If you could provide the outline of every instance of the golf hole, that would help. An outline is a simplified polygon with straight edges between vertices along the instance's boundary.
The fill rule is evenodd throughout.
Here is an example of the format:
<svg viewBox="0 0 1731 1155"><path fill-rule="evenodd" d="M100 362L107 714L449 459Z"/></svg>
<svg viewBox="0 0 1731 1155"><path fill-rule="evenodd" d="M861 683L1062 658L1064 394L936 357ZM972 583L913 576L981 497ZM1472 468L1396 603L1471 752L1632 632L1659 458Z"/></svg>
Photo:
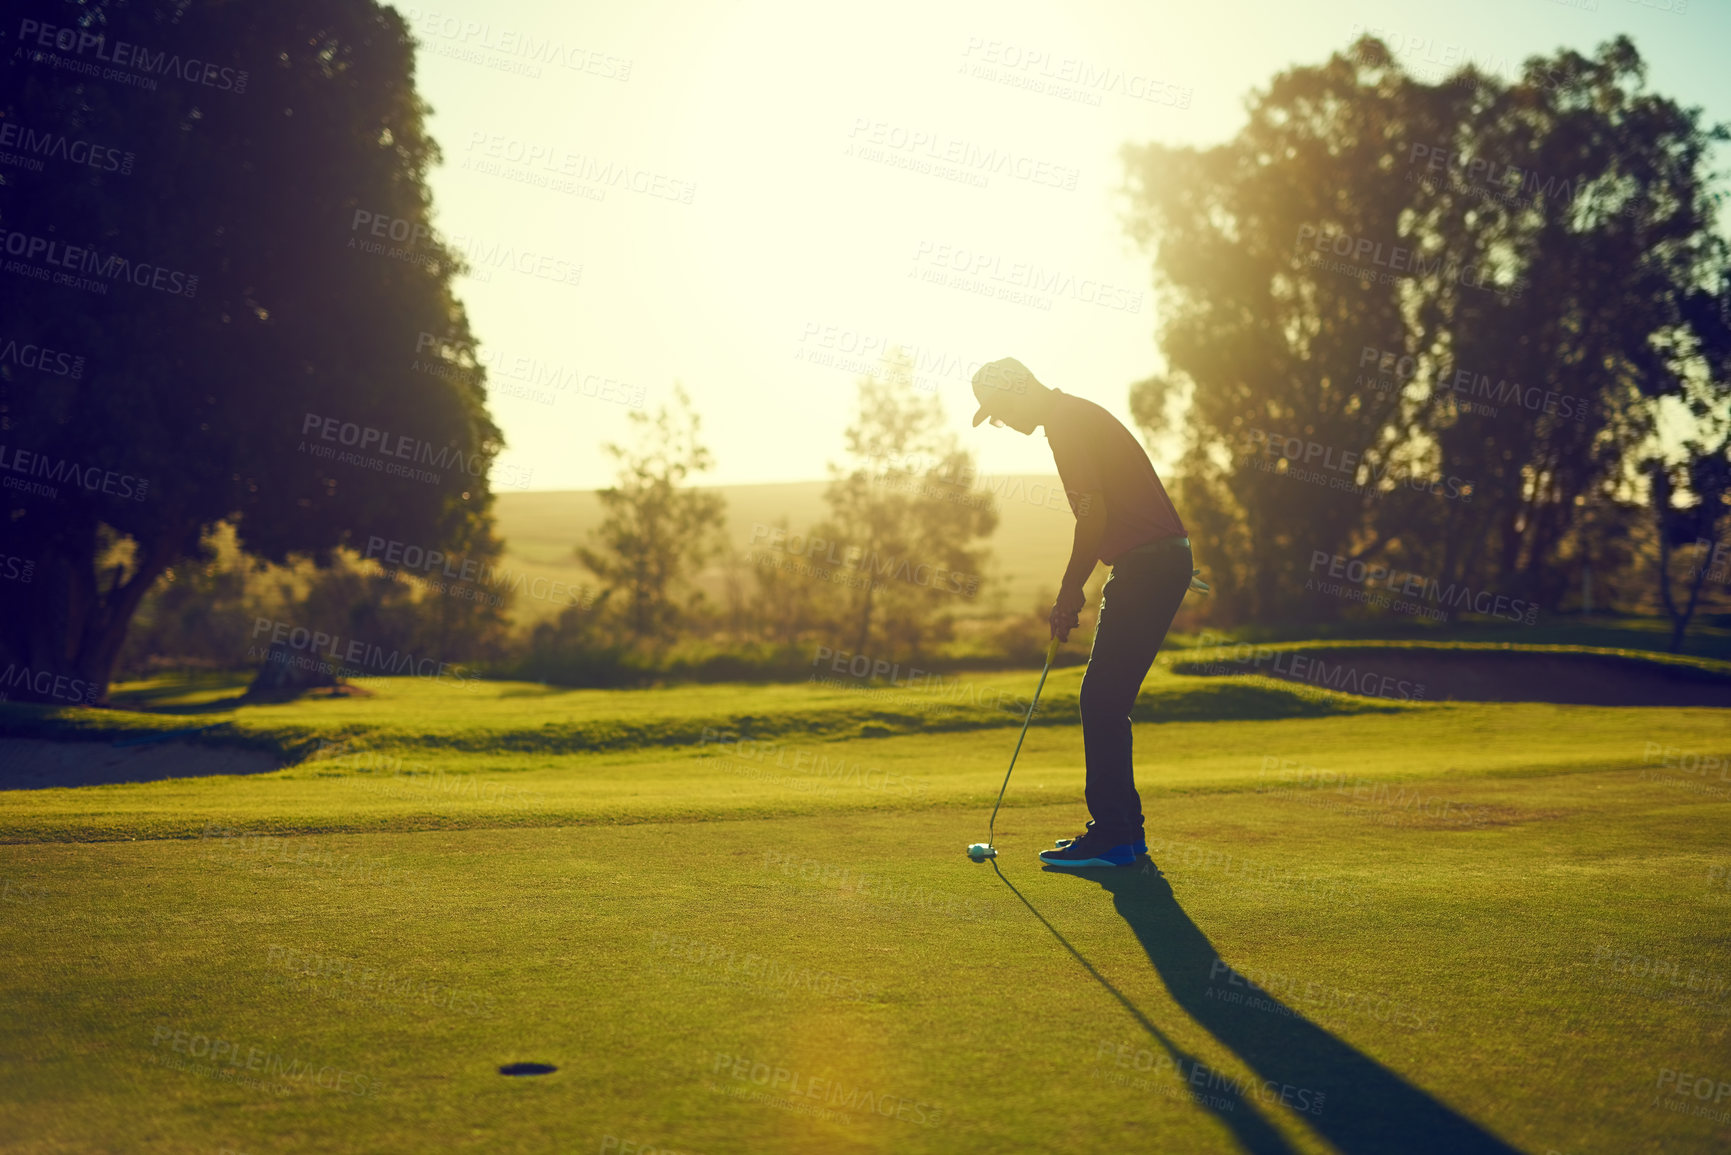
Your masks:
<svg viewBox="0 0 1731 1155"><path fill-rule="evenodd" d="M500 1066L498 1070L500 1074L508 1076L527 1076L542 1075L554 1072L558 1069L550 1064L531 1062L519 1062Z"/></svg>

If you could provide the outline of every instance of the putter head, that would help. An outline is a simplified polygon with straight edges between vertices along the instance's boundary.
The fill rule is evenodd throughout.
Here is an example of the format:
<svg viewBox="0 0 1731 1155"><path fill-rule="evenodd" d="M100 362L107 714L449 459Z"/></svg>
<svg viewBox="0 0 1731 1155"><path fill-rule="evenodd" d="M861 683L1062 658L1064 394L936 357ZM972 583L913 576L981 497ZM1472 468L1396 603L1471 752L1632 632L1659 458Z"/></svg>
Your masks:
<svg viewBox="0 0 1731 1155"><path fill-rule="evenodd" d="M967 850L968 855L974 862L982 862L989 858L995 858L997 853L995 848L987 844L970 844Z"/></svg>

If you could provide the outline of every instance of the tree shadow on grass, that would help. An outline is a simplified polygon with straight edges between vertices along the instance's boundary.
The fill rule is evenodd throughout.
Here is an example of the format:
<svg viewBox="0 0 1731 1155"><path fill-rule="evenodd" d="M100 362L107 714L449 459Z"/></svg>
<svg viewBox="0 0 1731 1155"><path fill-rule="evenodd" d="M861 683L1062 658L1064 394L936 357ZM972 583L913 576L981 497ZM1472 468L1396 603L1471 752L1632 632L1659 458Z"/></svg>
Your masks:
<svg viewBox="0 0 1731 1155"><path fill-rule="evenodd" d="M1077 872L1047 868L1098 885L1111 894L1116 909L1129 925L1176 1003L1251 1068L1265 1086L1301 1088L1326 1095L1320 1114L1303 1114L1304 1122L1346 1155L1392 1152L1446 1155L1462 1152L1520 1153L1517 1149L1265 992L1257 994L1266 1010L1218 1000L1226 985L1215 980L1227 970L1209 939L1180 907L1167 881L1145 864L1144 868ZM1079 954L1075 955L1169 1050L1172 1046ZM1247 1150L1285 1149L1255 1146L1234 1128Z"/></svg>

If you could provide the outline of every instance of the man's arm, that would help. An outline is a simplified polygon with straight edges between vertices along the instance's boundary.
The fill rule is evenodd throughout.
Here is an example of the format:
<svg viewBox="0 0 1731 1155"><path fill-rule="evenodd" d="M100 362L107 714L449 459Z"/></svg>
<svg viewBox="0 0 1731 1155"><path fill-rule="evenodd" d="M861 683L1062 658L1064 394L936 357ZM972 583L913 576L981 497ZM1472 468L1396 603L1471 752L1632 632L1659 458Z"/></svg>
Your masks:
<svg viewBox="0 0 1731 1155"><path fill-rule="evenodd" d="M1106 516L1105 498L1103 492L1079 493L1076 503L1077 520L1074 533L1072 551L1061 585L1061 589L1073 589L1079 593L1099 560L1100 548L1105 536Z"/></svg>
<svg viewBox="0 0 1731 1155"><path fill-rule="evenodd" d="M1079 613L1084 603L1083 586L1098 562L1106 524L1106 510L1104 494L1100 492L1088 492L1077 495L1074 506L1077 517L1071 554L1050 619L1052 634L1062 640L1067 640L1068 634L1079 622Z"/></svg>

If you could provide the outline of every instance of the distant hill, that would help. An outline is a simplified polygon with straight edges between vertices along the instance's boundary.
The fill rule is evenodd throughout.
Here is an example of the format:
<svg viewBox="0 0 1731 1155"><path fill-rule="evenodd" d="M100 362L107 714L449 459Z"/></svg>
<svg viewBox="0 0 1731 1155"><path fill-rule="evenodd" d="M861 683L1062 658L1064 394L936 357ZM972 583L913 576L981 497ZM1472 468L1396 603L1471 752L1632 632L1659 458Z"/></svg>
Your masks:
<svg viewBox="0 0 1731 1155"><path fill-rule="evenodd" d="M982 477L976 489L994 496L1000 522L991 542L993 556L974 604L979 613L1032 610L1038 597L1053 595L1067 558L1074 522L1055 474ZM574 549L601 522L602 510L594 490L499 493L495 506L499 531L505 542L504 566L526 575L579 586L594 581L575 559ZM792 530L804 530L828 513L822 498L826 481L715 487L727 503L725 531L736 558L750 549L755 526L771 527L783 516ZM531 622L555 615L560 607L554 599L539 600L519 594L514 610L517 621ZM721 596L724 567L715 564L700 577L700 583L712 596Z"/></svg>

